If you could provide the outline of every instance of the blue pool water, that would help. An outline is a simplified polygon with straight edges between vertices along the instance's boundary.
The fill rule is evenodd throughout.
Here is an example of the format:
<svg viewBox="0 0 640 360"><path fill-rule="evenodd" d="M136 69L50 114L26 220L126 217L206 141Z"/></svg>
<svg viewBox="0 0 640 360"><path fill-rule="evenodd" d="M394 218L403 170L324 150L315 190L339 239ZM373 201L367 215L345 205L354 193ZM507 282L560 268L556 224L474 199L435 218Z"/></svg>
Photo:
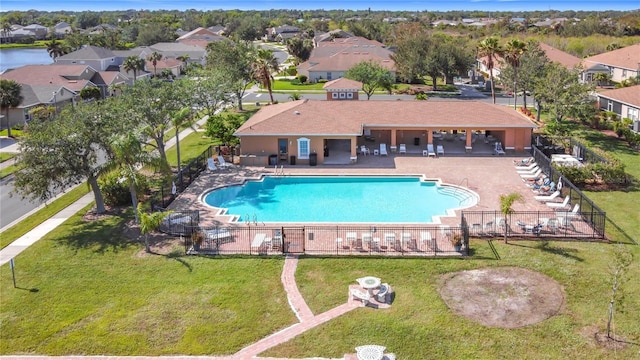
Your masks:
<svg viewBox="0 0 640 360"><path fill-rule="evenodd" d="M203 202L214 207L227 209L227 214L240 216L239 221L275 222L364 223L416 223L433 222L433 217L447 215L447 210L465 208L475 205L477 198L476 194L461 188L439 186L433 181L424 181L418 177L371 177L337 176L333 177L292 176L288 177L265 177L260 181L249 181L242 185L232 186L214 190L204 195Z"/></svg>

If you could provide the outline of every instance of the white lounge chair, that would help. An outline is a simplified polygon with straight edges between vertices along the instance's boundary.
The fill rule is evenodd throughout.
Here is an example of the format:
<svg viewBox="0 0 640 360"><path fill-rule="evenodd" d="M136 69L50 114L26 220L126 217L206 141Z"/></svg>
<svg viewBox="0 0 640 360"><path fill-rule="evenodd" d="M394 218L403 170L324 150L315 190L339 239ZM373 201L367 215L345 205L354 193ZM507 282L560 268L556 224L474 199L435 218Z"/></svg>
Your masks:
<svg viewBox="0 0 640 360"><path fill-rule="evenodd" d="M229 168L233 167L233 164L229 163L227 163L222 155L218 155L218 162L220 167L223 168Z"/></svg>
<svg viewBox="0 0 640 360"><path fill-rule="evenodd" d="M380 146L380 155L383 156L387 156L388 154L387 150L386 145L385 143L381 143Z"/></svg>
<svg viewBox="0 0 640 360"><path fill-rule="evenodd" d="M208 158L208 163L207 167L209 171L217 171L218 169L218 168L215 164L215 162L213 158Z"/></svg>
<svg viewBox="0 0 640 360"><path fill-rule="evenodd" d="M360 149L360 153L363 155L370 155L370 150L364 145L362 145Z"/></svg>
<svg viewBox="0 0 640 360"><path fill-rule="evenodd" d="M406 149L406 144L400 144L399 147L399 153L402 154L406 154L407 150Z"/></svg>
<svg viewBox="0 0 640 360"><path fill-rule="evenodd" d="M430 156L437 157L437 155L434 149L434 148L433 144L428 144L427 147L428 156Z"/></svg>
<svg viewBox="0 0 640 360"><path fill-rule="evenodd" d="M546 196L543 195L535 196L534 199L540 201L547 202L545 201L550 201L556 198L561 195L561 192L558 190L556 190L553 194Z"/></svg>
<svg viewBox="0 0 640 360"><path fill-rule="evenodd" d="M547 202L546 205L553 208L565 208L569 205L570 197L571 196L566 196L563 202L559 203L557 202Z"/></svg>
<svg viewBox="0 0 640 360"><path fill-rule="evenodd" d="M526 166L515 166L516 170L521 171L527 171L532 169L536 167L537 165L537 163L533 162Z"/></svg>
<svg viewBox="0 0 640 360"><path fill-rule="evenodd" d="M540 169L540 168L536 166L531 169L527 170L517 170L517 173L520 174L530 174L534 173Z"/></svg>
<svg viewBox="0 0 640 360"><path fill-rule="evenodd" d="M496 141L494 150L495 154L500 155L506 155L505 151L503 150L501 142L497 142Z"/></svg>
<svg viewBox="0 0 640 360"><path fill-rule="evenodd" d="M227 228L220 228L219 229L205 230L203 232L205 235L207 240L216 240L231 239L232 235Z"/></svg>
<svg viewBox="0 0 640 360"><path fill-rule="evenodd" d="M571 211L563 210L556 210L556 214L559 216L567 217L571 217L574 218L580 216L579 212L580 206L580 204L575 204L572 210Z"/></svg>
<svg viewBox="0 0 640 360"><path fill-rule="evenodd" d="M445 152L444 153L444 149L442 145L437 145L437 149L436 151L437 155L442 156L444 156Z"/></svg>
<svg viewBox="0 0 640 360"><path fill-rule="evenodd" d="M541 169L539 169L533 174L520 174L521 178L526 179L534 179L538 178L539 175L543 173L542 172Z"/></svg>

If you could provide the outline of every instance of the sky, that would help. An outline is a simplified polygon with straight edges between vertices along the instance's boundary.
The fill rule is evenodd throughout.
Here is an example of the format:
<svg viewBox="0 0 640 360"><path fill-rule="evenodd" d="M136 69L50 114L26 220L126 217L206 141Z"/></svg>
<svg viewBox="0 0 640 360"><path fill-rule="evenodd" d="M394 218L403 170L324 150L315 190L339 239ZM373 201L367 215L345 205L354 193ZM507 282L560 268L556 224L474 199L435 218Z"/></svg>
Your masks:
<svg viewBox="0 0 640 360"><path fill-rule="evenodd" d="M583 10L587 11L610 10L633 10L640 9L640 0L614 0L610 1L594 0L441 0L407 0L401 1L379 0L231 0L0 0L0 11L25 10L34 9L42 11L55 11L59 10L76 11L91 11L140 9L155 10L179 10L194 9L203 11L220 9L225 10L237 9L242 10L293 9L305 10L314 9L330 10L335 9L364 10L369 8L373 10L410 11L426 11L471 10L500 11L564 10Z"/></svg>

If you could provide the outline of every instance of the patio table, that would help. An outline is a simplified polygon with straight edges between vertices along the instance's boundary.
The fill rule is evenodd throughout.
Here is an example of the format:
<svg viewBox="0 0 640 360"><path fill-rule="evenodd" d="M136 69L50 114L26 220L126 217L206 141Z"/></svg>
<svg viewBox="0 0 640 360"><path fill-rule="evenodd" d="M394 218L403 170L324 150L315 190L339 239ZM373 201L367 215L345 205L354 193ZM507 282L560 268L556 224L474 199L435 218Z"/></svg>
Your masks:
<svg viewBox="0 0 640 360"><path fill-rule="evenodd" d="M367 290L372 297L373 295L373 289L379 288L381 284L381 279L376 277L371 276L367 276L362 278L357 279L358 282L360 286Z"/></svg>
<svg viewBox="0 0 640 360"><path fill-rule="evenodd" d="M386 348L384 346L374 345L363 345L365 346L356 347L356 355L359 360L379 360L383 359Z"/></svg>

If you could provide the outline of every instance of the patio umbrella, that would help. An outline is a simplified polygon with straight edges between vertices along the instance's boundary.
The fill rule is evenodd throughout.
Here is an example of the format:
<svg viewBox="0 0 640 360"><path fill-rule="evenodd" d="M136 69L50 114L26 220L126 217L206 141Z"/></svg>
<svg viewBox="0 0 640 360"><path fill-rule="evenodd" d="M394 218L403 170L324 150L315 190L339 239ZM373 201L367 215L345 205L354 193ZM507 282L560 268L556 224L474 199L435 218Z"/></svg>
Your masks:
<svg viewBox="0 0 640 360"><path fill-rule="evenodd" d="M558 181L557 188L558 190L562 190L563 185L562 182L561 177Z"/></svg>
<svg viewBox="0 0 640 360"><path fill-rule="evenodd" d="M171 191L172 195L176 195L177 191L177 188L175 182L172 182L172 187Z"/></svg>

